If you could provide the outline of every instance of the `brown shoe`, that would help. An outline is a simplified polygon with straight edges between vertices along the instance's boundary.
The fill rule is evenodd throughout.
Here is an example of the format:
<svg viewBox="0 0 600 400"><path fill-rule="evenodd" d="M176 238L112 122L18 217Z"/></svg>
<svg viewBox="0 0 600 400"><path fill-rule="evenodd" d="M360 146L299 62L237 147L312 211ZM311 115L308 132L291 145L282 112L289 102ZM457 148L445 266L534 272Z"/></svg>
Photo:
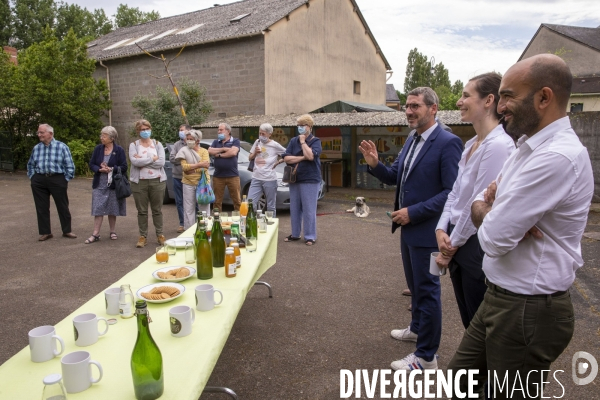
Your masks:
<svg viewBox="0 0 600 400"><path fill-rule="evenodd" d="M72 239L78 238L77 237L77 235L76 235L71 232L67 233L63 233L63 235L61 236L66 237Z"/></svg>
<svg viewBox="0 0 600 400"><path fill-rule="evenodd" d="M38 240L41 241L45 241L54 237L53 236L52 234L44 234L46 235L41 235Z"/></svg>
<svg viewBox="0 0 600 400"><path fill-rule="evenodd" d="M141 248L145 247L147 241L145 236L140 236L136 245L137 248Z"/></svg>
<svg viewBox="0 0 600 400"><path fill-rule="evenodd" d="M412 304L407 307L408 311L412 311Z"/></svg>
<svg viewBox="0 0 600 400"><path fill-rule="evenodd" d="M402 291L402 295L407 296L412 296L410 289L405 289Z"/></svg>
<svg viewBox="0 0 600 400"><path fill-rule="evenodd" d="M177 230L177 233L183 233L185 230L183 226L179 226Z"/></svg>
<svg viewBox="0 0 600 400"><path fill-rule="evenodd" d="M157 238L157 243L161 245L164 245L166 239L164 235L158 235Z"/></svg>

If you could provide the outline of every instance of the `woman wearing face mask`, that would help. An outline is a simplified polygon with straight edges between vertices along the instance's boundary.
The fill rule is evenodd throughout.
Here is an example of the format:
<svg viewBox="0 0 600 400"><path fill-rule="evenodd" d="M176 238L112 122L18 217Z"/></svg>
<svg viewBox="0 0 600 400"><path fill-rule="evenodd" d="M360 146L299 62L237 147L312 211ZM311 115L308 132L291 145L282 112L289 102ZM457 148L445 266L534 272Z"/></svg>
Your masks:
<svg viewBox="0 0 600 400"><path fill-rule="evenodd" d="M463 325L466 329L482 301L487 288L482 265L484 253L479 244L476 228L471 221L471 205L475 197L485 189L497 176L506 160L515 148L514 142L499 122L502 116L496 112L499 99L498 92L502 76L496 73L487 73L472 78L463 89L462 97L458 100L457 105L460 109L462 121L472 123L477 136L467 142L460 161L458 176L448 197L441 217L436 229L436 235L440 253L435 262L441 267L449 267L454 290Z"/></svg>
<svg viewBox="0 0 600 400"><path fill-rule="evenodd" d="M184 222L184 229L191 227L196 221L196 188L203 173L209 183L210 181L208 170L210 163L210 159L208 151L199 145L202 138L202 131L192 129L186 133L186 147L181 148L175 157L180 160L183 172L182 184L183 198ZM198 204L198 208L200 212L205 211L208 215L210 212L210 204L202 205Z"/></svg>
<svg viewBox="0 0 600 400"><path fill-rule="evenodd" d="M151 138L151 124L146 120L140 120L135 123L135 129L140 138L129 145L129 156L131 163L131 170L130 179L132 192L138 213L139 238L136 247L140 248L145 246L147 242L148 224L148 204L150 206L158 243L163 244L165 240L163 233L163 224L162 205L167 177L164 169L165 157L165 152L161 143Z"/></svg>
<svg viewBox="0 0 600 400"><path fill-rule="evenodd" d="M259 138L254 144L250 151L249 159L255 161L255 166L253 171L251 184L248 193L248 197L253 203L254 209L258 210L258 202L263 193L265 194L268 211L273 211L274 216L276 211L277 175L275 171L275 167L284 160L279 161L278 158L286 153L286 149L278 143L270 138L273 132L273 128L270 124L266 123L260 126L259 131Z"/></svg>
<svg viewBox="0 0 600 400"><path fill-rule="evenodd" d="M176 206L178 214L179 224L177 231L177 233L182 233L184 230L184 218L182 194L182 182L183 174L181 164L179 159L175 158L181 148L186 147L186 132L192 129L190 125L182 124L179 128L178 135L180 140L174 143L171 151L169 155L169 160L172 164L173 189L174 193Z"/></svg>
<svg viewBox="0 0 600 400"><path fill-rule="evenodd" d="M305 244L310 246L314 245L317 237L316 230L316 214L318 194L321 183L321 171L319 157L322 151L321 141L312 132L314 122L311 116L307 114L300 116L297 120L297 136L291 139L284 155L284 161L292 167L296 167L296 182L289 184L290 198L290 210L292 234L285 238L285 242L300 240L302 230L303 231Z"/></svg>

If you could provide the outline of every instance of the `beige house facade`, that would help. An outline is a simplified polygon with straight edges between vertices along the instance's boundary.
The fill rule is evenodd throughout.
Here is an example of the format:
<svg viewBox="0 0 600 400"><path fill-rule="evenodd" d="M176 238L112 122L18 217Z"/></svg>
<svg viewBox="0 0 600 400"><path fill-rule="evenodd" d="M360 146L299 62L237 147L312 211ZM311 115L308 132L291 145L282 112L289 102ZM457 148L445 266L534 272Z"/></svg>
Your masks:
<svg viewBox="0 0 600 400"><path fill-rule="evenodd" d="M188 78L200 82L213 106L212 118L225 118L238 115L266 115L288 113L304 113L338 100L345 100L384 105L386 101L386 75L391 69L354 0L245 0L117 30L88 44L88 55L97 61L96 79L108 79L113 107L106 122L116 127L119 132L128 132L138 115L130 104L136 94L149 95L158 85L171 90L168 79L156 79L151 76L165 76L163 63L145 54L140 47L154 55L172 59L169 69L175 82ZM174 59L184 45L185 49Z"/></svg>
<svg viewBox="0 0 600 400"><path fill-rule="evenodd" d="M525 59L534 55L548 53L557 54L566 61L570 68L574 77L572 95L566 111L573 112L600 111L600 85L596 84L600 76L600 28L590 28L560 25L542 24L521 56L519 60Z"/></svg>

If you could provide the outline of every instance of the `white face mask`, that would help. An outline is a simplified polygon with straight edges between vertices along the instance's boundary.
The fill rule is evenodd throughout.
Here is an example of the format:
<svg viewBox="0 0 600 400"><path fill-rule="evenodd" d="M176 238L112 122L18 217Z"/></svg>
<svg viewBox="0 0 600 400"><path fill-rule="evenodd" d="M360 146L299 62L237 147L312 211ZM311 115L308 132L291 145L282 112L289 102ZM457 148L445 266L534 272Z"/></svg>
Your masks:
<svg viewBox="0 0 600 400"><path fill-rule="evenodd" d="M193 140L186 140L186 141L188 148L192 149L196 146L196 142Z"/></svg>

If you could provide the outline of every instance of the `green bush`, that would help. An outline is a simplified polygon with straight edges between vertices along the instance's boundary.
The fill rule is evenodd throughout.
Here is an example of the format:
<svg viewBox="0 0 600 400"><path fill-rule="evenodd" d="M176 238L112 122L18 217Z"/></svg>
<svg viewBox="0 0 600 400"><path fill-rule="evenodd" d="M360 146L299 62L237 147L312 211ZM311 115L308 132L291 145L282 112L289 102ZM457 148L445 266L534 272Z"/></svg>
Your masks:
<svg viewBox="0 0 600 400"><path fill-rule="evenodd" d="M96 144L94 141L91 140L77 139L69 141L68 146L71 152L75 167L75 176L84 176L89 177L93 175L93 174L89 168L89 162Z"/></svg>

